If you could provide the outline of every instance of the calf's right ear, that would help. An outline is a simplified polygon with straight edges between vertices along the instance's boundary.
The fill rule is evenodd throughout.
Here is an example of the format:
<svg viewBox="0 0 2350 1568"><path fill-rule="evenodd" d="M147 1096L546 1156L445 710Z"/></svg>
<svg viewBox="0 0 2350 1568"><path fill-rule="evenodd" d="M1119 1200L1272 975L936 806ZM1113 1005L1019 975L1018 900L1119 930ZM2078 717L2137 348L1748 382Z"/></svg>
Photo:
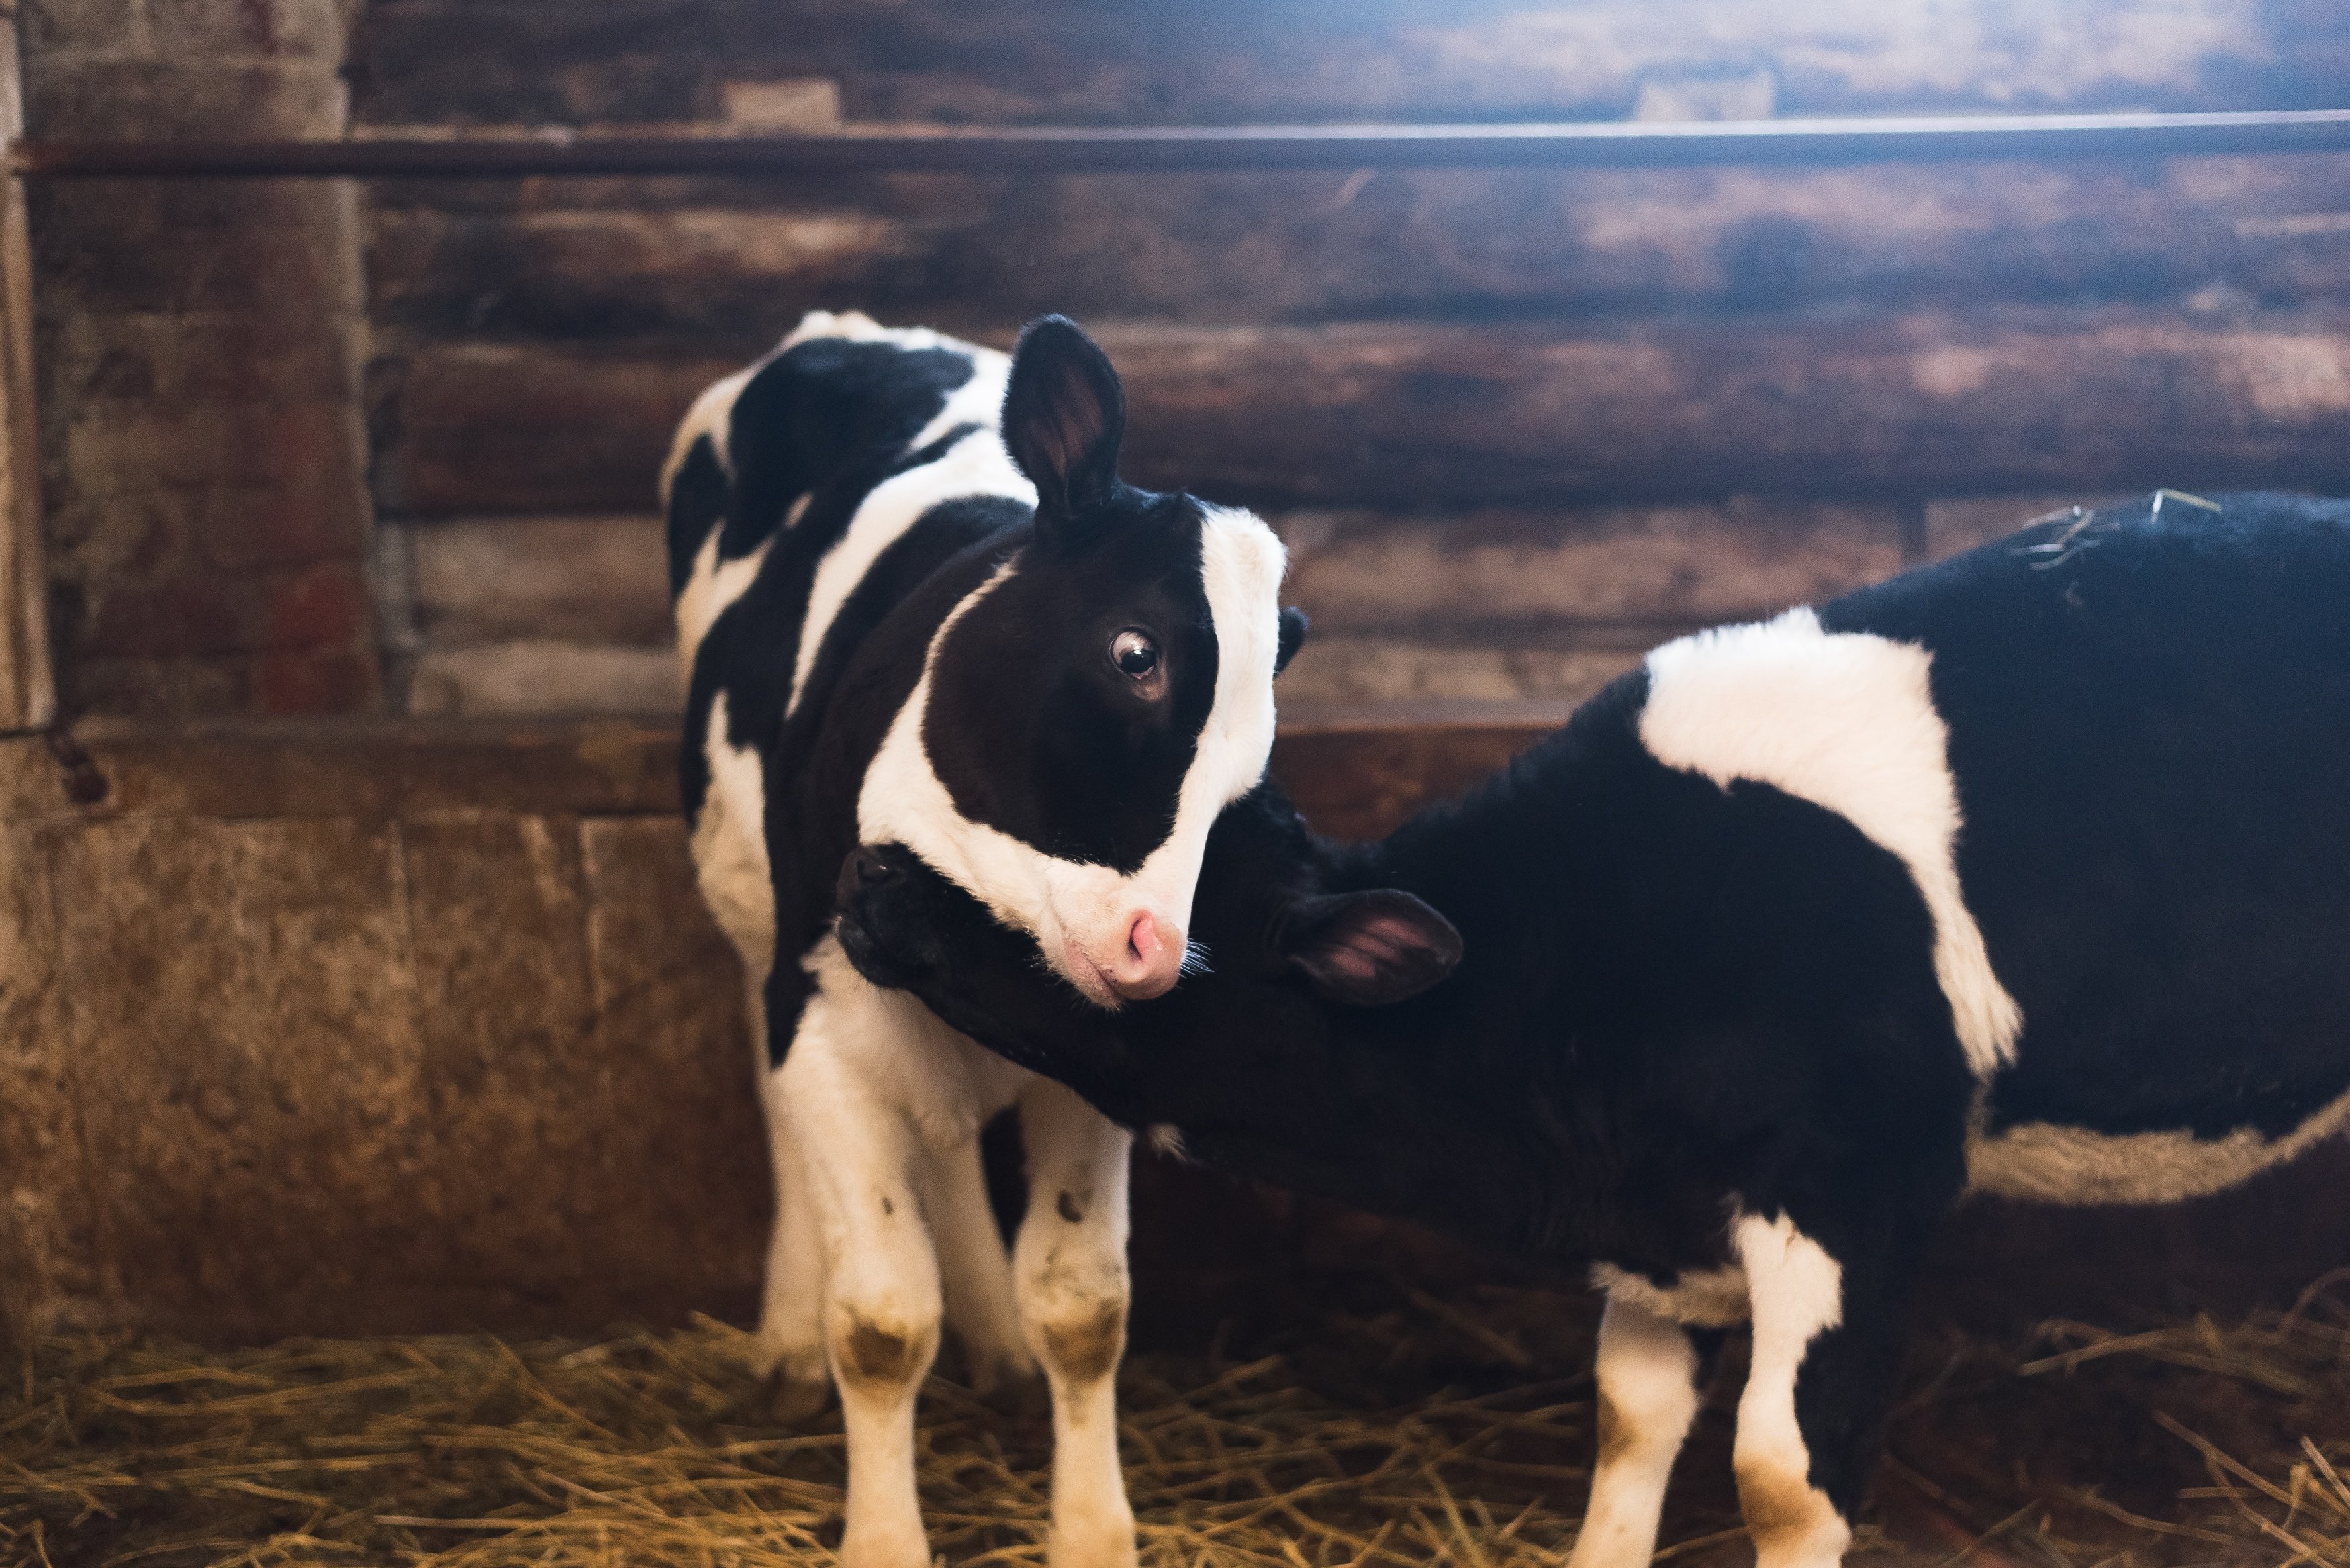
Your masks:
<svg viewBox="0 0 2350 1568"><path fill-rule="evenodd" d="M1277 940L1283 955L1327 999L1352 1005L1380 1005L1402 1001L1423 992L1450 975L1462 956L1463 945L1458 931L1444 916L1414 896L1398 889L1378 889L1300 899L1284 915Z"/></svg>
<svg viewBox="0 0 2350 1568"><path fill-rule="evenodd" d="M1279 616L1277 648L1274 673L1277 677L1285 670L1302 646L1310 626L1309 618L1302 609L1291 605L1281 609Z"/></svg>

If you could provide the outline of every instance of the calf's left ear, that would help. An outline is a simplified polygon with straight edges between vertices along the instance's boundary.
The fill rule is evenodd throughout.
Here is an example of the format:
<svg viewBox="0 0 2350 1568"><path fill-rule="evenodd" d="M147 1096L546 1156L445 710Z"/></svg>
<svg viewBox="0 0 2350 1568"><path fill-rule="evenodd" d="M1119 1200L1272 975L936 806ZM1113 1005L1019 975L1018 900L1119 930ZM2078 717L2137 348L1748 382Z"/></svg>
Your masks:
<svg viewBox="0 0 2350 1568"><path fill-rule="evenodd" d="M1430 989L1451 974L1462 956L1463 945L1458 931L1444 916L1414 896L1398 889L1376 889L1300 899L1284 915L1277 940L1284 957L1305 975L1319 993L1337 1002L1367 1006L1400 1002Z"/></svg>

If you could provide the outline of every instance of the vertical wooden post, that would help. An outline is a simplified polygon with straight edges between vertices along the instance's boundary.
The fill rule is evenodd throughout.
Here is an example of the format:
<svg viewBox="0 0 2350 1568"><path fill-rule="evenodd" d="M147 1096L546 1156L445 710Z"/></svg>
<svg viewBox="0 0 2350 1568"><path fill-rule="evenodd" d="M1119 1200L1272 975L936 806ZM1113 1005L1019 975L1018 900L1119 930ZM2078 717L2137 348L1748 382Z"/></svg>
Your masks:
<svg viewBox="0 0 2350 1568"><path fill-rule="evenodd" d="M30 249L23 181L0 175L0 730L47 724L56 715L56 696L48 636L37 424L35 416ZM24 117L16 0L0 0L0 147L22 134Z"/></svg>

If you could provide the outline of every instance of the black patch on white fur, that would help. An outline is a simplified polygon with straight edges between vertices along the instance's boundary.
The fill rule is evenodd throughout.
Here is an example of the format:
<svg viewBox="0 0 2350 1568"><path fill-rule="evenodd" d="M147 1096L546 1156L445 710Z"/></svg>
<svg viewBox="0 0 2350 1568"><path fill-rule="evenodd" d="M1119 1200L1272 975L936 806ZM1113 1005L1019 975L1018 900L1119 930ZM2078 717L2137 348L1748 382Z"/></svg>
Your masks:
<svg viewBox="0 0 2350 1568"><path fill-rule="evenodd" d="M1031 540L1015 570L957 621L938 649L922 733L925 753L960 814L1057 857L1133 872L1172 830L1180 787L1214 699L1219 649L1200 573L1201 511L1190 499L1123 488L1094 506L1081 533ZM1111 642L1128 628L1146 631L1158 642L1167 678L1163 696L1148 701L1110 658Z"/></svg>
<svg viewBox="0 0 2350 1568"><path fill-rule="evenodd" d="M670 571L670 590L673 600L683 591L691 578L696 558L712 528L725 515L729 493L728 479L709 434L697 435L671 482L667 518L668 561Z"/></svg>
<svg viewBox="0 0 2350 1568"><path fill-rule="evenodd" d="M758 370L743 388L731 410L728 451L733 465L733 485L719 551L722 561L745 556L774 533L798 497L899 452L940 413L951 393L967 383L974 372L970 356L946 348L910 349L889 341L818 337L792 347Z"/></svg>

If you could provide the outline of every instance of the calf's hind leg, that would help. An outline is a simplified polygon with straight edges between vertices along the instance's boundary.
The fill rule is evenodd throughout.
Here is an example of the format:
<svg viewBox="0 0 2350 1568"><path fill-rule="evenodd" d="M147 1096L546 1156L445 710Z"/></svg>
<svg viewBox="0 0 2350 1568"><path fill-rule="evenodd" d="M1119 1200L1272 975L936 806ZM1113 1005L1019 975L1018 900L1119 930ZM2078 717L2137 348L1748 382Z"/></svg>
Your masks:
<svg viewBox="0 0 2350 1568"><path fill-rule="evenodd" d="M1700 1356L1690 1334L1679 1325L1621 1295L1610 1295L1599 1330L1595 1370L1597 1387L1598 1461L1585 1517L1568 1568L1645 1568L1654 1552L1668 1480L1699 1406Z"/></svg>
<svg viewBox="0 0 2350 1568"><path fill-rule="evenodd" d="M1917 1247L1931 1221L1879 1226L1878 1238L1903 1237L1890 1248L1842 1240L1840 1260L1783 1214L1773 1220L1744 1216L1733 1227L1733 1242L1750 1293L1753 1326L1752 1367L1737 1414L1734 1462L1742 1512L1758 1551L1759 1568L1835 1568L1851 1539L1850 1521L1866 1492L1900 1374L1902 1314Z"/></svg>
<svg viewBox="0 0 2350 1568"><path fill-rule="evenodd" d="M1014 1276L1024 1329L1049 1382L1055 1417L1048 1568L1130 1568L1136 1560L1135 1521L1123 1488L1116 1422L1115 1374L1123 1351L1129 1292L1127 1261L1129 1136L1057 1084L1039 1078L1024 1088L1019 1105L1029 1158L1029 1201L1014 1251Z"/></svg>
<svg viewBox="0 0 2350 1568"><path fill-rule="evenodd" d="M771 1384L774 1417L788 1425L802 1421L822 1411L831 1390L822 1324L826 1261L809 1177L794 1137L790 1119L784 1106L782 1075L780 1071L762 1073L761 1098L768 1132L775 1209L765 1270L757 1351L759 1366Z"/></svg>
<svg viewBox="0 0 2350 1568"><path fill-rule="evenodd" d="M961 1346L973 1391L1008 1409L1041 1410L1045 1389L1035 1361L1024 1344L1010 1259L1002 1240L987 1194L979 1141L975 1137L951 1147L927 1148L920 1176L924 1211L936 1246L942 1280L945 1319Z"/></svg>

